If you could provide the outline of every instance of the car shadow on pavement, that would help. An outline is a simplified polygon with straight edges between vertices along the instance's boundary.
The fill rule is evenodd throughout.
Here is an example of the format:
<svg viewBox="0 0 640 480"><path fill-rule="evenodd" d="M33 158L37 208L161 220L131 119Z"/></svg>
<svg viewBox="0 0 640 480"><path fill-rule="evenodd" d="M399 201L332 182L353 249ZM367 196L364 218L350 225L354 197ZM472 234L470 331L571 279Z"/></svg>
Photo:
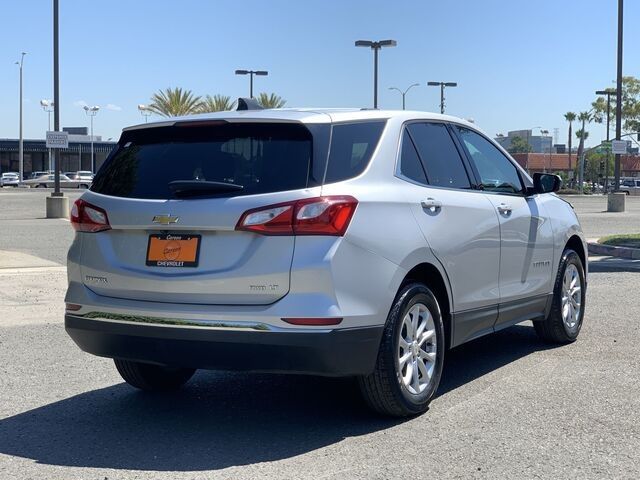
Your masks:
<svg viewBox="0 0 640 480"><path fill-rule="evenodd" d="M32 459L40 464L114 469L168 471L193 471L212 470L289 458L340 442L345 438L363 435L398 425L404 420L383 418L370 413L363 404L353 380L294 376L201 372L180 392L158 395L142 393L122 384L90 391L0 420L0 453ZM544 347L536 338L531 326L516 326L449 352L440 391L441 395Z"/></svg>

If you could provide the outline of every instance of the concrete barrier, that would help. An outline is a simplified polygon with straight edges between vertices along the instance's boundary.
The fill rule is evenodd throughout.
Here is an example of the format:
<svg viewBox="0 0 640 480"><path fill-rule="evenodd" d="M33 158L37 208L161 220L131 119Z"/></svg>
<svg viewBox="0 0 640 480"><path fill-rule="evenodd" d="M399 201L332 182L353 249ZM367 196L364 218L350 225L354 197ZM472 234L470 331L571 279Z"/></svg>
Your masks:
<svg viewBox="0 0 640 480"><path fill-rule="evenodd" d="M624 212L625 210L626 199L627 195L623 192L616 192L608 194L607 202L607 212Z"/></svg>
<svg viewBox="0 0 640 480"><path fill-rule="evenodd" d="M47 196L46 199L46 218L69 218L69 198L65 196Z"/></svg>

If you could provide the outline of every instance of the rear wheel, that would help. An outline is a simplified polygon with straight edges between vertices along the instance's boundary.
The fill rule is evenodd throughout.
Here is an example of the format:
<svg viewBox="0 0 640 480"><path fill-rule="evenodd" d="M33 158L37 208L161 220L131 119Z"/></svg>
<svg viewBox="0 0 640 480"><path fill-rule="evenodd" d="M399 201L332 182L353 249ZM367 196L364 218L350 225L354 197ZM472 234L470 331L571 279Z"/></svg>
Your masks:
<svg viewBox="0 0 640 480"><path fill-rule="evenodd" d="M374 372L358 379L364 399L372 409L382 414L402 417L424 412L435 395L441 376L444 359L445 342L443 325L439 305L433 293L423 284L414 283L404 287L398 295L387 319Z"/></svg>
<svg viewBox="0 0 640 480"><path fill-rule="evenodd" d="M541 339L554 343L571 343L577 339L582 325L584 315L586 286L583 264L578 254L570 249L565 249L563 254L555 281L552 307L549 314L545 320L534 322L534 328Z"/></svg>
<svg viewBox="0 0 640 480"><path fill-rule="evenodd" d="M147 391L163 391L176 390L186 383L195 373L195 369L179 368L167 367L125 360L114 359L115 366L122 377L127 383L136 388Z"/></svg>

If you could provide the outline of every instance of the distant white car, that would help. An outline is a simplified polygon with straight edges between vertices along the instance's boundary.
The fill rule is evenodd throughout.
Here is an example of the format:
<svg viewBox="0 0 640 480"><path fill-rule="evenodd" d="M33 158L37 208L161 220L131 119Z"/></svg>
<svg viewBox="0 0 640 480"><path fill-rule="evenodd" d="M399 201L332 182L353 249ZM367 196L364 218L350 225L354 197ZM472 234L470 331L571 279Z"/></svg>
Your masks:
<svg viewBox="0 0 640 480"><path fill-rule="evenodd" d="M23 183L32 188L53 188L55 183L54 174L47 174L36 178L27 180ZM74 180L65 175L61 174L60 177L60 188L89 188L91 181L81 180Z"/></svg>
<svg viewBox="0 0 640 480"><path fill-rule="evenodd" d="M6 172L2 174L0 182L0 186L6 187L7 186L17 187L19 184L19 174L14 172Z"/></svg>
<svg viewBox="0 0 640 480"><path fill-rule="evenodd" d="M635 195L640 195L640 179L628 179L624 180L618 190L625 193L628 195L632 194Z"/></svg>

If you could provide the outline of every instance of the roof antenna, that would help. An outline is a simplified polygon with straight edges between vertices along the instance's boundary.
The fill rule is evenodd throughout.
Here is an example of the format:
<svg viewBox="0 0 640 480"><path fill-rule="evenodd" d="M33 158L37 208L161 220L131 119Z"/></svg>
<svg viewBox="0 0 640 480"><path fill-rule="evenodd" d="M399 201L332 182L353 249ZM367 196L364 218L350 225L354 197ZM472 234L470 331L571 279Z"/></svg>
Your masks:
<svg viewBox="0 0 640 480"><path fill-rule="evenodd" d="M252 98L240 97L237 102L237 111L250 110L260 110L265 109L258 102L256 99Z"/></svg>

